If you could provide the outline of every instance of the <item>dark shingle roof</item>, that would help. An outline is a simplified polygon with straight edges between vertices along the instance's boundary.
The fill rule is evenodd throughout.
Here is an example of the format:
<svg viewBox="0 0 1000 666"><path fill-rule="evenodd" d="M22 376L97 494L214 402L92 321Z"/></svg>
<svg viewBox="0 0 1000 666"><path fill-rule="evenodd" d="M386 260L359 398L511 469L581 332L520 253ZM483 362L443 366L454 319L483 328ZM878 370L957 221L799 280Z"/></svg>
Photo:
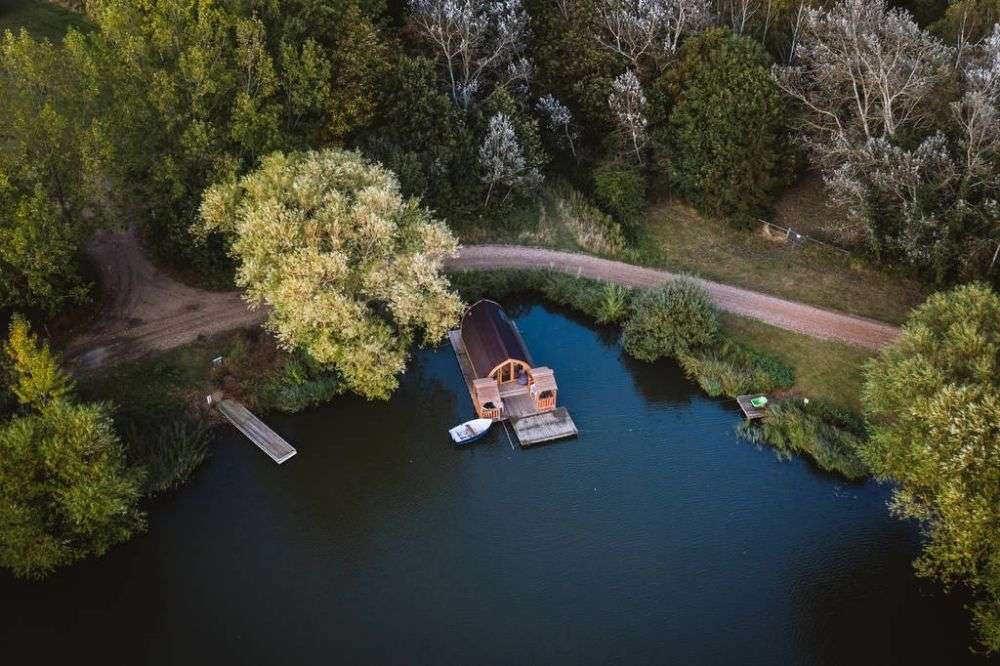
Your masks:
<svg viewBox="0 0 1000 666"><path fill-rule="evenodd" d="M464 345L477 377L488 377L490 371L498 365L510 359L522 361L529 366L533 365L529 352L515 325L510 320L499 304L489 300L480 300L465 311L461 323L461 334Z"/></svg>

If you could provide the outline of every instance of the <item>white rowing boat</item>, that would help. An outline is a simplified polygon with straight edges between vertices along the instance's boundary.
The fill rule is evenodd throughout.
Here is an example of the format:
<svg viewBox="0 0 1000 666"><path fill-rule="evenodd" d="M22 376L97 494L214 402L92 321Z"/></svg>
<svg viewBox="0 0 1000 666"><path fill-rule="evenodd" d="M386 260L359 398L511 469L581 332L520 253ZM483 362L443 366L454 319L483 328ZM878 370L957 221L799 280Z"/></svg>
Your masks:
<svg viewBox="0 0 1000 666"><path fill-rule="evenodd" d="M465 445L473 442L484 436L488 431L493 422L492 419L482 418L470 420L449 430L449 434L454 442L459 445Z"/></svg>

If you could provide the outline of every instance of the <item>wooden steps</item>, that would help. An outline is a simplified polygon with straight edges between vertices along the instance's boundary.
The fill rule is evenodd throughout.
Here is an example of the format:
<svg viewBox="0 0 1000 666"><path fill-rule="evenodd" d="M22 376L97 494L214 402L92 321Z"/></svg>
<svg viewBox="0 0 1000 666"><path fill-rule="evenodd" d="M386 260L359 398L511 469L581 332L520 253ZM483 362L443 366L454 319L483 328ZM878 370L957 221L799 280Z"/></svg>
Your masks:
<svg viewBox="0 0 1000 666"><path fill-rule="evenodd" d="M296 455L297 451L281 437L254 415L242 404L230 399L225 399L214 403L220 413L242 433L277 463L281 464Z"/></svg>

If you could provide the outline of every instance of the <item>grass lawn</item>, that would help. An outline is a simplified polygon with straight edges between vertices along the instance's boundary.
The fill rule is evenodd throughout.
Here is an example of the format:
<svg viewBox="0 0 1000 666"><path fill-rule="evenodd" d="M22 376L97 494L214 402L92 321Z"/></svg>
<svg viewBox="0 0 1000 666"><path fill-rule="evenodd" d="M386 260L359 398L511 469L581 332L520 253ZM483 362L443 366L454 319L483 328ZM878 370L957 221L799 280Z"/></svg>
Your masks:
<svg viewBox="0 0 1000 666"><path fill-rule="evenodd" d="M832 341L825 341L781 329L750 319L724 313L721 317L724 330L734 339L753 348L779 358L794 368L796 380L792 390L795 394L825 401L860 414L860 394L862 382L862 364L874 355L872 351Z"/></svg>
<svg viewBox="0 0 1000 666"><path fill-rule="evenodd" d="M647 216L646 235L640 248L647 262L675 271L684 272L818 306L893 323L901 323L912 308L924 300L925 288L915 281L901 278L873 269L864 262L813 246L797 248L765 238L760 232L739 230L722 221L705 218L689 207L675 202L653 205Z"/></svg>
<svg viewBox="0 0 1000 666"><path fill-rule="evenodd" d="M22 26L37 38L47 38L53 41L59 41L71 26L80 31L86 31L93 25L82 15L45 0L0 0L0 32L9 29L17 32Z"/></svg>

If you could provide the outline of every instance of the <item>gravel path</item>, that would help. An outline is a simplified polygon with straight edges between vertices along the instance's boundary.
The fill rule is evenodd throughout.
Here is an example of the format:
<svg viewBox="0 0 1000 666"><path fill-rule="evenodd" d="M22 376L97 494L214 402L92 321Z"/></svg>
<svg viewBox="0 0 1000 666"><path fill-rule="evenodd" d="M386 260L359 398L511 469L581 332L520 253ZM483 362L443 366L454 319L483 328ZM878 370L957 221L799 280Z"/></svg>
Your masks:
<svg viewBox="0 0 1000 666"><path fill-rule="evenodd" d="M740 288L696 278L696 282L706 289L721 310L762 321L772 325L818 338L839 341L876 350L899 337L899 328L881 322L818 308ZM518 246L496 245L476 245L462 248L458 257L449 262L449 267L455 269L526 268L549 268L574 275L603 280L636 287L654 287L679 276L671 273L581 254Z"/></svg>
<svg viewBox="0 0 1000 666"><path fill-rule="evenodd" d="M97 234L87 249L99 267L103 289L110 299L94 328L70 342L65 355L74 367L84 370L137 359L151 353L167 350L216 333L259 325L267 314L263 311L250 312L237 292L212 292L185 286L154 266L146 257L134 232ZM722 310L823 339L830 339L875 349L895 339L900 331L891 325L809 306L743 289L698 279ZM580 254L517 246L483 245L463 247L446 265L452 269L527 268L550 268L571 274L640 287L653 287L678 276L670 273Z"/></svg>

